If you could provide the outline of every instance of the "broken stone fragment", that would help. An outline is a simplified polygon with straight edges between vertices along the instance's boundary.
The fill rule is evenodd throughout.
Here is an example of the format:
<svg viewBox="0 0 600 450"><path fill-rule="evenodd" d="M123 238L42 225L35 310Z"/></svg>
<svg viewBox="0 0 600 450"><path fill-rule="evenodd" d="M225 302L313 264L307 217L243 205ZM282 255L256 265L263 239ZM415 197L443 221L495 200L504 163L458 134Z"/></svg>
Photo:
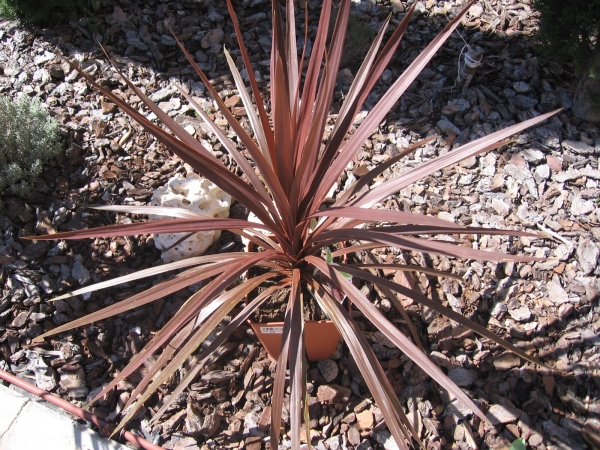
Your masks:
<svg viewBox="0 0 600 450"><path fill-rule="evenodd" d="M317 393L317 398L319 402L328 404L339 403L344 403L348 401L352 391L348 388L333 384L329 385L323 385L319 386Z"/></svg>
<svg viewBox="0 0 600 450"><path fill-rule="evenodd" d="M217 412L213 412L213 413L206 415L204 419L202 427L201 432L204 436L209 437L216 433L219 428L221 421L221 416Z"/></svg>
<svg viewBox="0 0 600 450"><path fill-rule="evenodd" d="M588 275L594 271L598 263L598 259L600 254L600 250L598 246L589 238L581 238L577 250L577 258L580 264L581 268L585 275Z"/></svg>
<svg viewBox="0 0 600 450"><path fill-rule="evenodd" d="M502 405L496 404L491 406L487 414L486 415L493 425L497 425L509 423L514 422L518 419L521 413L519 410L508 405Z"/></svg>
<svg viewBox="0 0 600 450"><path fill-rule="evenodd" d="M457 367L449 370L448 376L451 380L459 386L464 387L469 387L477 378L477 373L471 370L466 369L461 367Z"/></svg>
<svg viewBox="0 0 600 450"><path fill-rule="evenodd" d="M515 355L511 353L506 353L499 358L493 361L493 364L496 369L500 371L508 370L515 367L519 367L521 365L519 356Z"/></svg>
<svg viewBox="0 0 600 450"><path fill-rule="evenodd" d="M327 359L319 362L318 365L319 370L325 381L329 383L333 381L337 378L339 371L337 364L331 359Z"/></svg>
<svg viewBox="0 0 600 450"><path fill-rule="evenodd" d="M37 353L33 351L26 351L25 355L28 360L27 369L34 372L35 378L35 383L38 388L48 391L53 390L57 385L55 370L47 365L42 357Z"/></svg>
<svg viewBox="0 0 600 450"><path fill-rule="evenodd" d="M59 383L62 388L66 390L70 399L86 398L89 392L89 390L86 384L86 377L83 368L79 367L75 372L67 371L60 372L60 379Z"/></svg>
<svg viewBox="0 0 600 450"><path fill-rule="evenodd" d="M209 180L204 178L179 178L175 177L170 179L166 185L157 189L152 196L151 205L184 208L212 218L227 218L232 200L230 196ZM220 230L213 231L202 231L188 235L190 233L168 233L155 235L154 240L155 246L162 251L161 257L165 263L203 254L220 236ZM149 215L150 220L170 220L164 216Z"/></svg>
<svg viewBox="0 0 600 450"><path fill-rule="evenodd" d="M190 403L188 403L186 411L185 423L184 432L188 435L193 437L197 437L201 434L202 426L202 419Z"/></svg>

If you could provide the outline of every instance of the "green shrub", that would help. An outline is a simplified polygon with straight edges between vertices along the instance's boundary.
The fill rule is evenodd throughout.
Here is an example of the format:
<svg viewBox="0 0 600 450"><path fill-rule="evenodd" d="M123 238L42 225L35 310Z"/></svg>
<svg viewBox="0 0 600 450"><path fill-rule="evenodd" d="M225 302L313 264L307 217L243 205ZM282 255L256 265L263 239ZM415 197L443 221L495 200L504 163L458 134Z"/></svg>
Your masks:
<svg viewBox="0 0 600 450"><path fill-rule="evenodd" d="M18 18L27 24L48 25L64 22L66 20L74 20L80 15L88 14L93 11L97 11L102 5L106 3L106 0L0 0L0 17L10 19L14 19Z"/></svg>
<svg viewBox="0 0 600 450"><path fill-rule="evenodd" d="M532 6L541 12L539 32L537 36L538 46L544 57L550 60L570 61L574 63L577 74L582 75L590 70L597 73L600 68L599 49L597 45L597 41L600 29L600 0L534 0Z"/></svg>
<svg viewBox="0 0 600 450"><path fill-rule="evenodd" d="M5 97L0 97L0 194L11 193L15 195L22 196L29 192L33 181L41 174L44 163L57 154L59 149L58 134L58 124L41 105L38 99L31 99L23 95L17 102Z"/></svg>

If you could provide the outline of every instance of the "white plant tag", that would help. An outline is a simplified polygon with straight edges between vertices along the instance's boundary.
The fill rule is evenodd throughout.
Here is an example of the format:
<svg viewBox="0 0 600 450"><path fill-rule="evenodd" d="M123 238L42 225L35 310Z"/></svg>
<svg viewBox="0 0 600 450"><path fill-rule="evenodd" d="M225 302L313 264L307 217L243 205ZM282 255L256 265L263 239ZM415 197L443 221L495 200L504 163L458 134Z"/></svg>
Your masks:
<svg viewBox="0 0 600 450"><path fill-rule="evenodd" d="M283 328L282 326L278 326L276 327L262 327L260 328L262 333L265 334L282 334L283 330Z"/></svg>

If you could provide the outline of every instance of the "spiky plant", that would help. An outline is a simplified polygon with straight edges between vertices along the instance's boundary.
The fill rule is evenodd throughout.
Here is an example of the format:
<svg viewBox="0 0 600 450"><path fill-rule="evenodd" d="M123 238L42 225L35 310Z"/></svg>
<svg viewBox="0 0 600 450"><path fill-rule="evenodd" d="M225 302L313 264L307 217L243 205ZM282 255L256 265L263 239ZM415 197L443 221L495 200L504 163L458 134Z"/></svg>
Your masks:
<svg viewBox="0 0 600 450"><path fill-rule="evenodd" d="M468 8L457 14L390 87L355 132L348 134L352 121L397 48L411 20L413 6L379 51L389 20L384 23L355 78L328 139L323 138L339 67L351 1L342 0L328 50L326 45L332 0L323 1L318 30L305 73L304 54L297 55L294 1L287 0L285 27L278 0L272 1L272 29L270 118L264 105L230 0L228 6L248 75L254 103L229 53L225 54L252 127L254 138L240 125L183 46L179 44L251 158L255 167L184 90L180 91L210 127L247 177L248 182L235 175L125 77L125 82L172 133L152 123L139 111L80 71L84 78L192 167L245 205L262 223L233 219L208 218L179 208L119 206L102 206L97 209L168 216L172 219L128 224L42 236L35 239L74 239L226 229L248 238L264 251L199 256L142 271L71 292L75 295L177 269L185 270L139 294L46 333L42 338L128 311L204 280L203 288L188 298L179 311L95 398L100 399L156 352L161 352L133 393L125 409L133 405L117 429L121 428L166 379L187 360L188 373L152 419L156 421L201 370L209 357L274 291L290 287L272 396L271 446L279 442L286 372L289 366L290 390L290 433L292 448L300 448L302 422L308 427L304 339L303 292L308 290L335 324L355 360L395 440L402 449L420 442L379 362L351 316L335 297L334 289L341 290L382 333L437 382L484 420L485 416L462 390L429 360L426 354L393 324L347 279L346 274L382 288L402 314L406 314L394 292L408 297L465 326L532 362L533 358L480 325L410 289L372 274L369 270L382 268L400 271L422 270L441 277L453 275L419 267L374 262L355 266L334 263L326 256L328 248L335 247L332 256L381 247L489 261L531 261L531 258L492 253L431 239L438 234L489 234L523 236L526 232L480 228L467 228L425 215L371 208L379 202L425 176L464 159L506 144L506 138L550 117L547 113L474 141L370 189L371 181L424 141L419 142L360 178L330 209L321 209L327 193L369 136L457 26ZM195 353L203 341L250 292L269 280L267 287L238 313L217 335L206 350ZM268 269L240 284L240 276L255 265Z"/></svg>

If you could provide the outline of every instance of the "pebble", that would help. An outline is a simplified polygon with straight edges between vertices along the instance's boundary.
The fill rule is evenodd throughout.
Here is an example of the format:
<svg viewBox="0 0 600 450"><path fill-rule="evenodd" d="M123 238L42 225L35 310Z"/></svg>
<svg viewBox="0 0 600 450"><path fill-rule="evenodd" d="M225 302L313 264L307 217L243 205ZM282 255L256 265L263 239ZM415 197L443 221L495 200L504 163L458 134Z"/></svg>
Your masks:
<svg viewBox="0 0 600 450"><path fill-rule="evenodd" d="M547 283L546 287L550 300L555 304L559 305L565 303L569 301L567 292L563 288L561 285L553 281Z"/></svg>
<svg viewBox="0 0 600 450"><path fill-rule="evenodd" d="M465 159L459 162L459 166L470 169L475 167L477 165L478 159L477 161L477 156L472 156L470 157Z"/></svg>
<svg viewBox="0 0 600 450"><path fill-rule="evenodd" d="M535 168L534 174L534 178L537 183L540 183L550 178L550 166L547 164L541 164Z"/></svg>
<svg viewBox="0 0 600 450"><path fill-rule="evenodd" d="M587 238L581 238L578 246L576 252L577 259L580 265L581 269L585 275L589 275L594 271L598 264L598 259L600 255L600 249L591 239Z"/></svg>
<svg viewBox="0 0 600 450"><path fill-rule="evenodd" d="M460 367L451 369L448 373L448 377L456 384L461 387L470 387L477 378L477 374L475 371L467 369Z"/></svg>
<svg viewBox="0 0 600 450"><path fill-rule="evenodd" d="M47 243L43 241L38 241L30 244L19 252L19 256L24 260L28 261L29 260L36 260L45 256L48 251L49 247Z"/></svg>
<svg viewBox="0 0 600 450"><path fill-rule="evenodd" d="M170 97L177 92L176 91L176 90L172 88L164 88L153 92L150 96L150 98L153 102L158 103L165 100Z"/></svg>
<svg viewBox="0 0 600 450"><path fill-rule="evenodd" d="M483 8L482 6L478 4L474 4L469 10L469 15L474 18L480 18L483 12Z"/></svg>
<svg viewBox="0 0 600 450"><path fill-rule="evenodd" d="M567 140L562 141L562 148L567 151L571 151L577 154L581 154L586 155L594 153L595 149L591 146L583 142L577 141Z"/></svg>
<svg viewBox="0 0 600 450"><path fill-rule="evenodd" d="M74 399L86 398L89 392L89 390L86 384L86 378L85 373L82 367L78 367L76 371L64 371L60 373L60 379L59 384L63 389L67 390L69 398Z"/></svg>
<svg viewBox="0 0 600 450"><path fill-rule="evenodd" d="M508 423L516 422L519 417L521 413L518 409L508 406L493 404L485 415L490 420L493 425L507 424Z"/></svg>
<svg viewBox="0 0 600 450"><path fill-rule="evenodd" d="M553 172L561 172L562 170L562 166L563 162L562 159L556 157L552 155L546 155L546 161L548 165Z"/></svg>
<svg viewBox="0 0 600 450"><path fill-rule="evenodd" d="M539 102L537 99L533 98L523 95L516 95L512 101L515 107L523 111L528 111L534 108Z"/></svg>
<svg viewBox="0 0 600 450"><path fill-rule="evenodd" d="M388 430L385 429L383 430L374 431L373 434L377 442L382 446L383 446L384 450L398 450L400 449L394 438Z"/></svg>
<svg viewBox="0 0 600 450"><path fill-rule="evenodd" d="M355 415L359 429L364 431L369 430L373 427L373 415L369 408Z"/></svg>
<svg viewBox="0 0 600 450"><path fill-rule="evenodd" d="M562 88L561 89L560 87L556 89L555 94L561 104L562 107L566 109L572 108L573 102L571 95L566 91Z"/></svg>
<svg viewBox="0 0 600 450"><path fill-rule="evenodd" d="M29 312L27 311L23 311L19 313L18 313L11 323L10 326L13 328L21 328L27 321L29 317Z"/></svg>
<svg viewBox="0 0 600 450"><path fill-rule="evenodd" d="M437 122L438 129L439 128L444 134L448 135L452 134L459 135L460 133L460 129L455 125L453 123L446 119L442 119Z"/></svg>
<svg viewBox="0 0 600 450"><path fill-rule="evenodd" d="M340 403L346 403L349 399L352 393L352 391L348 388L333 384L328 385L322 385L318 387L317 394L317 400L321 403L329 404Z"/></svg>
<svg viewBox="0 0 600 450"><path fill-rule="evenodd" d="M591 200L584 200L581 196L575 195L572 200L570 211L573 216L577 217L581 216L586 215L592 212L595 208L594 202Z"/></svg>
<svg viewBox="0 0 600 450"><path fill-rule="evenodd" d="M342 448L341 445L341 436L334 436L325 440L325 445L327 449L332 450L339 450Z"/></svg>
<svg viewBox="0 0 600 450"><path fill-rule="evenodd" d="M352 426L348 429L347 434L347 438L349 443L355 447L359 445L361 441L361 438L360 433L356 427Z"/></svg>
<svg viewBox="0 0 600 450"><path fill-rule="evenodd" d="M560 319L564 320L570 316L574 311L574 307L572 304L568 303L564 303L559 306L558 313L558 315Z"/></svg>
<svg viewBox="0 0 600 450"><path fill-rule="evenodd" d="M351 86L354 80L354 76L349 68L343 68L338 74L338 79L339 83L345 86Z"/></svg>
<svg viewBox="0 0 600 450"><path fill-rule="evenodd" d="M530 92L531 88L529 84L523 81L519 81L512 84L513 88L517 93L525 93Z"/></svg>
<svg viewBox="0 0 600 450"><path fill-rule="evenodd" d="M318 362L318 367L321 374L327 383L331 383L338 377L339 371L338 364L337 366L336 362L330 359L326 359Z"/></svg>
<svg viewBox="0 0 600 450"><path fill-rule="evenodd" d="M507 306L504 303L500 302L496 302L492 307L491 311L490 309L490 314L497 319L501 318L508 310Z"/></svg>
<svg viewBox="0 0 600 450"><path fill-rule="evenodd" d="M531 312L527 306L523 305L518 308L514 309L509 309L508 312L511 317L518 322L527 322L530 320L531 316Z"/></svg>
<svg viewBox="0 0 600 450"><path fill-rule="evenodd" d="M224 36L224 30L217 28L212 30L211 30L202 38L201 42L202 48L207 49L212 48L215 46L220 44L223 40Z"/></svg>
<svg viewBox="0 0 600 450"><path fill-rule="evenodd" d="M529 163L534 164L538 164L545 161L545 154L541 150L534 148L528 148L523 150L519 154Z"/></svg>
<svg viewBox="0 0 600 450"><path fill-rule="evenodd" d="M81 256L76 256L71 273L71 276L78 281L79 285L82 286L86 284L90 279L90 274L83 264Z"/></svg>
<svg viewBox="0 0 600 450"><path fill-rule="evenodd" d="M493 361L493 364L496 369L500 371L508 370L515 367L521 366L520 357L512 353L507 352L499 358L498 358Z"/></svg>
<svg viewBox="0 0 600 450"><path fill-rule="evenodd" d="M493 198L492 201L491 205L494 210L502 217L506 217L510 211L510 207L507 203L502 200L498 198Z"/></svg>
<svg viewBox="0 0 600 450"><path fill-rule="evenodd" d="M61 66L56 64L57 65L51 65L48 69L48 71L51 77L56 79L60 79L64 78L65 74Z"/></svg>

